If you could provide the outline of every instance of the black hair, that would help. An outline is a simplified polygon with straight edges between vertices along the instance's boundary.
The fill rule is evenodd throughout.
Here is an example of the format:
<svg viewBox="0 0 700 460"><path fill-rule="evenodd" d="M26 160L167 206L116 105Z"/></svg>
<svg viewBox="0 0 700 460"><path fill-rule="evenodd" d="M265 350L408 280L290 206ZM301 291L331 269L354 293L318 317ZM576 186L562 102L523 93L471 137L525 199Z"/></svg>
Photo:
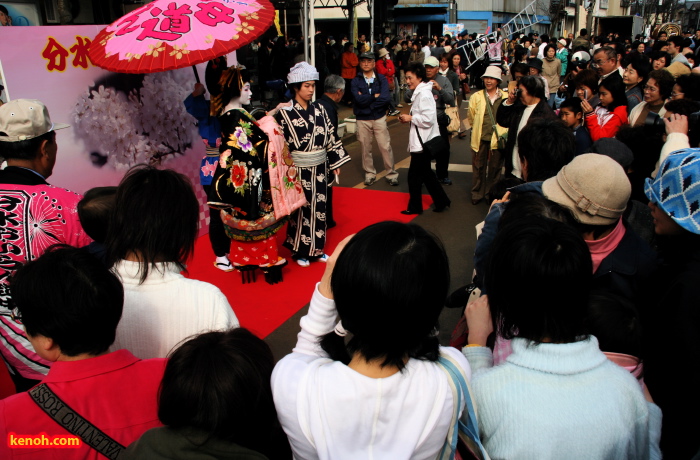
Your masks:
<svg viewBox="0 0 700 460"><path fill-rule="evenodd" d="M346 345L343 338L332 332L321 338L321 345L331 358L347 364L355 353L359 353L366 361L381 360L382 367L392 365L403 371L406 357L432 361L437 361L439 354L439 343L435 334L438 318L445 302L450 281L448 260L444 248L438 239L418 225L387 221L368 226L356 234L347 244L337 259L331 280L331 286L337 310L344 327L352 336Z"/></svg>
<svg viewBox="0 0 700 460"><path fill-rule="evenodd" d="M669 112L681 115L690 116L690 114L697 112L700 108L700 103L687 99L670 100L664 106L666 111Z"/></svg>
<svg viewBox="0 0 700 460"><path fill-rule="evenodd" d="M700 111L700 102L693 101L688 99L680 99L678 100L674 100L667 102L664 106L667 112L675 113L681 115L689 116L694 113ZM700 144L700 130L697 125L690 123L688 131L689 145L696 146Z"/></svg>
<svg viewBox="0 0 700 460"><path fill-rule="evenodd" d="M574 83L577 88L580 85L586 86L592 90L594 94L598 92L598 76L595 70L591 69L584 69L579 72L574 78Z"/></svg>
<svg viewBox="0 0 700 460"><path fill-rule="evenodd" d="M414 63L408 65L405 72L410 72L414 74L420 81L425 82L429 81L427 78L427 76L424 65L419 63Z"/></svg>
<svg viewBox="0 0 700 460"><path fill-rule="evenodd" d="M684 43L685 38L677 35L674 35L667 38L666 43L673 43L675 47L680 48L682 48Z"/></svg>
<svg viewBox="0 0 700 460"><path fill-rule="evenodd" d="M588 247L577 231L567 224L547 218L534 216L524 218L500 229L496 235L486 267L485 285L495 329L502 338L509 339L520 337L539 343L546 341L557 343L570 343L586 338L583 323L586 313L592 274L592 262ZM524 292L531 292L537 289L538 295L524 296Z"/></svg>
<svg viewBox="0 0 700 460"><path fill-rule="evenodd" d="M607 110L611 111L620 106L627 106L627 98L625 92L625 86L622 79L617 75L614 74L607 77L599 84L599 91L603 87L609 91L614 100L607 106Z"/></svg>
<svg viewBox="0 0 700 460"><path fill-rule="evenodd" d="M37 137L22 141L10 142L0 141L0 156L6 159L29 160L35 159L40 153L40 149L44 141L46 141L50 144L54 144L56 141L56 135L55 131L50 131ZM8 134L0 132L0 136Z"/></svg>
<svg viewBox="0 0 700 460"><path fill-rule="evenodd" d="M107 264L111 266L130 255L140 258L140 275L141 284L145 281L151 269L157 269L157 263L164 262L175 263L180 269L185 270L185 262L192 255L199 228L199 204L191 184L185 176L171 170L159 170L151 166L139 165L134 167L124 176L117 189L114 211L105 242L107 249Z"/></svg>
<svg viewBox="0 0 700 460"><path fill-rule="evenodd" d="M563 101L560 106L560 110L566 108L570 109L575 113L584 113L581 105L582 101L579 97L570 97Z"/></svg>
<svg viewBox="0 0 700 460"><path fill-rule="evenodd" d="M658 70L654 70L649 73L648 80L653 78L658 86L661 97L664 100L668 99L671 95L675 81L674 77L670 73L664 69L660 69Z"/></svg>
<svg viewBox="0 0 700 460"><path fill-rule="evenodd" d="M652 62L664 58L665 62L664 67L668 67L670 65L671 61L670 55L666 52L660 51L655 51L651 54L651 58ZM656 42L659 43L661 42Z"/></svg>
<svg viewBox="0 0 700 460"><path fill-rule="evenodd" d="M648 56L641 54L635 54L628 58L627 64L632 66L632 68L644 79L640 83L642 86L646 81L648 75L652 68L650 59Z"/></svg>
<svg viewBox="0 0 700 460"><path fill-rule="evenodd" d="M643 351L642 326L639 312L632 301L625 297L603 290L594 290L591 294L585 324L588 332L597 338L601 351L627 354L642 359Z"/></svg>
<svg viewBox="0 0 700 460"><path fill-rule="evenodd" d="M537 193L513 193L506 205L502 215L498 223L499 228L503 228L512 223L518 222L526 217L535 216L556 220L569 225L574 226L576 222L570 210L562 205L548 199L541 194Z"/></svg>
<svg viewBox="0 0 700 460"><path fill-rule="evenodd" d="M352 42L348 42L343 45L343 51L346 52L350 50L350 48L354 47L354 44Z"/></svg>
<svg viewBox="0 0 700 460"><path fill-rule="evenodd" d="M511 67L510 71L512 79L513 78L515 78L515 74L516 72L521 74L524 76L528 76L529 68L527 64L520 62L515 62Z"/></svg>
<svg viewBox="0 0 700 460"><path fill-rule="evenodd" d="M9 16L9 12L5 6L4 5L0 5L0 12L4 13L4 14Z"/></svg>
<svg viewBox="0 0 700 460"><path fill-rule="evenodd" d="M518 63L522 63L523 57L525 57L529 54L529 50L528 50L523 47L520 47L515 49L514 54L514 65ZM511 75L514 71L511 65ZM524 73L527 74L527 72Z"/></svg>
<svg viewBox="0 0 700 460"><path fill-rule="evenodd" d="M645 179L651 176L660 155L661 150L664 144L662 136L663 132L659 132L655 130L651 130L644 126L630 127L632 126L622 126L615 137L626 145L634 154L633 162L630 166L633 172L628 175L632 188L631 199L637 200L645 203L649 201L644 193Z"/></svg>
<svg viewBox="0 0 700 460"><path fill-rule="evenodd" d="M586 28L582 28L580 31L580 35L583 36L587 36L588 34L588 30Z"/></svg>
<svg viewBox="0 0 700 460"><path fill-rule="evenodd" d="M700 101L700 75L694 74L689 74L687 75L681 75L675 80L675 84L681 87L682 91L684 94L684 99L687 99L695 101Z"/></svg>
<svg viewBox="0 0 700 460"><path fill-rule="evenodd" d="M221 90L221 99L222 109L226 107L231 100L235 100L241 96L241 89L245 83L250 83L250 72L246 69L235 67L231 67L224 71L220 78L219 83Z"/></svg>
<svg viewBox="0 0 700 460"><path fill-rule="evenodd" d="M226 440L257 451L263 450L271 427L277 423L270 383L274 362L269 346L246 329L237 328L226 331L207 332L189 339L172 352L167 363L159 391L158 418L163 424L175 429L192 427L207 433L215 438Z"/></svg>
<svg viewBox="0 0 700 460"><path fill-rule="evenodd" d="M98 355L106 352L115 340L117 326L121 317L124 297L122 283L97 259L85 250L62 245L51 246L39 259L28 262L15 273L10 282L13 302L19 311L27 334L31 336L39 335L52 339L65 356L78 356L82 354Z"/></svg>
<svg viewBox="0 0 700 460"><path fill-rule="evenodd" d="M526 75L518 81L518 85L522 85L527 91L530 96L536 97L542 100L546 99L544 83L541 77L536 75Z"/></svg>
<svg viewBox="0 0 700 460"><path fill-rule="evenodd" d="M96 187L87 191L77 205L77 211L81 225L88 236L98 243L104 243L114 207L117 187L113 186Z"/></svg>
<svg viewBox="0 0 700 460"><path fill-rule="evenodd" d="M574 132L557 118L536 118L529 121L519 134L517 138L519 155L522 162L527 161L527 178L528 182L537 181L543 181L556 175L562 167L569 163L574 158L576 150Z"/></svg>
<svg viewBox="0 0 700 460"><path fill-rule="evenodd" d="M556 56L556 50L557 52L555 45L549 44L544 48L543 52L545 59L547 56L547 52L548 54L549 49L553 49L555 52L555 58Z"/></svg>

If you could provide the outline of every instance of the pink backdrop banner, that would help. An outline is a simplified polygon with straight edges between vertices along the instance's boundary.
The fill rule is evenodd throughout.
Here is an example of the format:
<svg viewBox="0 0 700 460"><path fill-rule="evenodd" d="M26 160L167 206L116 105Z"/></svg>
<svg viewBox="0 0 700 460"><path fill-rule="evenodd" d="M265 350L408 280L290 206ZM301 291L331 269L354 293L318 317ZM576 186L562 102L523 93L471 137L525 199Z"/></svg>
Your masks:
<svg viewBox="0 0 700 460"><path fill-rule="evenodd" d="M186 175L194 185L201 205L200 221L203 233L207 231L208 217L205 195L199 183L199 166L205 152L195 125L196 120L186 112L183 101L193 89L195 81L192 67L162 73L141 75L114 74L92 65L87 54L90 42L104 26L74 26L0 27L0 63L8 100L22 98L38 99L45 103L54 122L67 123L72 127L57 132L58 158L49 183L81 193L95 186L117 185L128 168L136 164L149 163L161 168L170 168ZM197 67L203 81L205 63ZM230 57L229 64L236 63Z"/></svg>

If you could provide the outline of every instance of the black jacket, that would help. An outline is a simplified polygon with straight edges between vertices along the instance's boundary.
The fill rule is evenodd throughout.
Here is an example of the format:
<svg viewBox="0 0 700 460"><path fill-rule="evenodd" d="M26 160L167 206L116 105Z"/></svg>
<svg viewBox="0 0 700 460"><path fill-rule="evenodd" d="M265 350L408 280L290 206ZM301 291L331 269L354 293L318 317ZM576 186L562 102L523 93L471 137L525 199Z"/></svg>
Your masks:
<svg viewBox="0 0 700 460"><path fill-rule="evenodd" d="M335 129L337 137L338 121L338 105L329 97L325 93L320 98L315 101L315 103L324 107L328 115L331 122Z"/></svg>
<svg viewBox="0 0 700 460"><path fill-rule="evenodd" d="M518 100L513 105L509 106L504 103L500 105L496 115L496 119L498 124L509 129L506 147L503 153L505 160L505 167L506 174L510 174L513 169L512 155L517 137L519 125L526 107L523 103ZM546 99L541 99L531 114L528 122L536 118L556 118L556 115L548 105Z"/></svg>
<svg viewBox="0 0 700 460"><path fill-rule="evenodd" d="M665 459L690 459L700 450L700 438L696 435L700 430L700 420L697 416L697 410L700 405L700 365L700 276L700 249L684 244L676 244L672 251L663 251L663 241L659 241L665 260L654 277L654 282L648 284L646 292L649 303L642 313L642 326L645 339L644 356L644 379L655 402L664 413L660 446Z"/></svg>

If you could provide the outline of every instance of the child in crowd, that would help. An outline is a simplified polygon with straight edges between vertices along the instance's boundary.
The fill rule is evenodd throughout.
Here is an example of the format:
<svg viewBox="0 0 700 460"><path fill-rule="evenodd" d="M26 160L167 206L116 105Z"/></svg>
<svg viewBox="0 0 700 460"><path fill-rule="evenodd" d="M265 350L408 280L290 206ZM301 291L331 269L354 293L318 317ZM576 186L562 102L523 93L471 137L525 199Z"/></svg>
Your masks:
<svg viewBox="0 0 700 460"><path fill-rule="evenodd" d="M165 359L141 360L125 349L107 352L114 339L122 311L124 292L119 279L94 257L82 249L56 246L34 261L30 261L16 272L11 282L14 303L13 319L26 329L27 335L38 355L52 363L49 373L38 386L0 401L0 459L42 460L52 458L71 460L93 460L116 457L120 449L136 440L147 430L161 425L158 419L156 402L159 385L165 365ZM78 447L58 449L54 446L44 444L14 448L8 440L12 433L19 435L72 436L81 436L82 442Z"/></svg>
<svg viewBox="0 0 700 460"><path fill-rule="evenodd" d="M582 107L581 99L577 97L572 97L567 99L561 104L559 114L560 118L567 126L573 130L576 144L576 156L586 152L593 142L589 132L583 122L584 115Z"/></svg>
<svg viewBox="0 0 700 460"><path fill-rule="evenodd" d="M598 94L601 104L594 108L588 101L582 101L581 105L585 113L585 123L590 132L591 138L594 142L605 137L615 137L621 126L628 124L627 105L627 98L625 92L625 86L621 79L614 75L606 78L600 83L598 90Z"/></svg>
<svg viewBox="0 0 700 460"><path fill-rule="evenodd" d="M113 186L97 187L88 190L78 204L77 210L81 225L86 233L94 240L85 248L92 254L104 263L106 263L106 250L104 243L109 225L111 214L114 208L115 199L117 187Z"/></svg>

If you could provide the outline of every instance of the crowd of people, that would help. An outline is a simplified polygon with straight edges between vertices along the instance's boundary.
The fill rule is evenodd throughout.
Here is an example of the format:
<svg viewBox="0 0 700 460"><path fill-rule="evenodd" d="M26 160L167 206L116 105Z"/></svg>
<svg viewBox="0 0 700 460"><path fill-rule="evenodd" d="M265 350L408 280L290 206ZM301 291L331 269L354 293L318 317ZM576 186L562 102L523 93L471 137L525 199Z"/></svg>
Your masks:
<svg viewBox="0 0 700 460"><path fill-rule="evenodd" d="M199 206L192 185L182 174L142 165L131 168L117 187L99 187L81 196L48 184L57 159L56 131L67 126L53 122L41 101L17 99L0 107L0 154L8 163L0 173L3 263L0 270L0 350L18 391L0 405L0 458L251 459L466 458L458 433L468 436L474 458L687 459L700 455L696 420L700 327L697 306L700 273L700 124L697 74L681 53L689 40L679 37L660 38L650 48L669 53L660 69L640 45L628 52L615 36L590 42L584 29L576 39L523 36L516 41L488 43L482 69L462 69L459 62L473 60L449 37L380 44L375 51L362 42L359 56L345 58L355 74L326 72L300 60L284 73L290 97L258 120L246 110L252 91L249 71L217 60L209 63L206 79L211 101L203 101L201 84L184 103L196 117L208 150L203 178L213 216L209 231L217 268L250 274L260 268L269 283L279 282L285 261L279 254L274 235L288 222L285 244L298 264L326 263L292 351L276 364L268 345L241 326L227 298L213 285L182 276L198 231ZM326 232L332 225L332 188L349 157L336 133L338 105L347 94L357 118L367 187L376 181L370 145L377 138L389 185L398 185L386 120L404 102L412 107L398 119L409 126L409 201L404 214L422 214L421 187L425 183L438 213L448 209L449 117L446 111L468 95L473 165L472 203L492 202L476 242L473 283L452 293L465 313L449 348L438 342L438 319L451 290L448 255L438 239L418 225L386 221L366 227L326 254ZM56 449L53 443L71 434L84 441L72 449ZM48 443L18 444L16 440L43 433ZM511 54L509 85L505 89L502 57ZM321 80L323 97L312 100ZM450 131L458 138L465 125Z"/></svg>

